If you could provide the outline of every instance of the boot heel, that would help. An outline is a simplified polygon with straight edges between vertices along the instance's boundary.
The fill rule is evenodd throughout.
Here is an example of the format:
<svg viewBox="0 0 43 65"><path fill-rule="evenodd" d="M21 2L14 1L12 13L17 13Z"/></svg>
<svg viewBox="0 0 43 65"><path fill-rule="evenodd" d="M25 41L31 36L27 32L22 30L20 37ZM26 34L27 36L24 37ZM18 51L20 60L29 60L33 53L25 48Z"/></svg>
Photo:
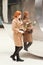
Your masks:
<svg viewBox="0 0 43 65"><path fill-rule="evenodd" d="M17 58L17 62L21 61L21 62L25 61L19 58L18 60Z"/></svg>

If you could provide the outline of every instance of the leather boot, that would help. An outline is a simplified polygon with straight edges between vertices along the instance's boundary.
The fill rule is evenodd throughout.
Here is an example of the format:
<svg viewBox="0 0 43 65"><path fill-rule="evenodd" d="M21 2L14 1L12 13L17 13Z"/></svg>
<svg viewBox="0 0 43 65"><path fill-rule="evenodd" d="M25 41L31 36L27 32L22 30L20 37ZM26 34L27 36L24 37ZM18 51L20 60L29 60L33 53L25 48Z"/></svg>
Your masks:
<svg viewBox="0 0 43 65"><path fill-rule="evenodd" d="M28 51L27 48L27 42L24 42L24 50Z"/></svg>
<svg viewBox="0 0 43 65"><path fill-rule="evenodd" d="M25 41L24 43L24 50L28 51L28 47L30 47L32 43L33 42L28 42L28 45Z"/></svg>
<svg viewBox="0 0 43 65"><path fill-rule="evenodd" d="M19 53L22 48L22 46L20 47L18 47L17 56L17 61L19 61L23 62L24 60L21 59L19 55Z"/></svg>
<svg viewBox="0 0 43 65"><path fill-rule="evenodd" d="M16 45L15 48L15 53L14 51L13 55L9 56L15 61L16 60L15 57L17 54L18 47Z"/></svg>
<svg viewBox="0 0 43 65"><path fill-rule="evenodd" d="M28 42L27 47L27 48L31 46L32 42Z"/></svg>
<svg viewBox="0 0 43 65"><path fill-rule="evenodd" d="M30 46L31 46L32 42L28 42L27 47L27 51Z"/></svg>
<svg viewBox="0 0 43 65"><path fill-rule="evenodd" d="M22 45L21 47L17 47L16 45L15 50L15 51L13 55L11 55L11 57L15 62L15 60L20 61L25 61L21 59L20 60L19 53L22 48ZM17 59L15 59L15 57L16 55Z"/></svg>

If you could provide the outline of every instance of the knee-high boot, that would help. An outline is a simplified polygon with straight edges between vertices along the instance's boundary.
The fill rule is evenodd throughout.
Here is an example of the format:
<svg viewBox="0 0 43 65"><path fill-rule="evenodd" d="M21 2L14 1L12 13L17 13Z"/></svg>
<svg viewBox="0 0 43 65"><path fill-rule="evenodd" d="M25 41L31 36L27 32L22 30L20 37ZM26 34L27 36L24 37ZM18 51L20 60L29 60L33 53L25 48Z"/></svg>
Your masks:
<svg viewBox="0 0 43 65"><path fill-rule="evenodd" d="M27 48L27 42L24 42L24 50L28 51Z"/></svg>
<svg viewBox="0 0 43 65"><path fill-rule="evenodd" d="M28 42L28 45L25 41L24 43L24 50L28 51L28 47L30 47L32 43L33 42Z"/></svg>
<svg viewBox="0 0 43 65"><path fill-rule="evenodd" d="M21 59L19 55L19 53L22 48L22 46L20 47L18 47L17 56L17 61L22 61L20 62L25 61Z"/></svg>
<svg viewBox="0 0 43 65"><path fill-rule="evenodd" d="M15 59L15 55L17 57L17 61L25 61L21 59L20 58L19 53L22 48L22 45L21 47L17 47L17 45L14 53L11 57L14 61Z"/></svg>
<svg viewBox="0 0 43 65"><path fill-rule="evenodd" d="M18 47L15 46L15 50L13 54L14 55L9 56L14 60L16 60L15 57L17 55L17 51Z"/></svg>
<svg viewBox="0 0 43 65"><path fill-rule="evenodd" d="M32 42L28 42L27 47L27 48L31 46Z"/></svg>
<svg viewBox="0 0 43 65"><path fill-rule="evenodd" d="M30 46L31 46L32 42L28 42L27 47L27 51Z"/></svg>

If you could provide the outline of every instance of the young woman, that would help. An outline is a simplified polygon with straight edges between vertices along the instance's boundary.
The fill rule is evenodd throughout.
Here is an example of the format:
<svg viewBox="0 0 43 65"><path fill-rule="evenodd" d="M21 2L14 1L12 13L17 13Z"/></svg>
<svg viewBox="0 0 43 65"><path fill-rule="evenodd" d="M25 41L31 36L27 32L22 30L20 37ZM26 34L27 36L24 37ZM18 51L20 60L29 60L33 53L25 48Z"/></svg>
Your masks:
<svg viewBox="0 0 43 65"><path fill-rule="evenodd" d="M14 18L12 22L12 25L13 35L15 46L15 52L14 52L12 56L11 54L11 58L15 61L15 60L18 61L25 61L21 59L20 58L19 53L22 48L22 37L24 32L23 21L21 19L21 11L16 11L14 14ZM18 59L15 59L15 55L17 58Z"/></svg>
<svg viewBox="0 0 43 65"><path fill-rule="evenodd" d="M29 17L30 17L30 15L28 11L25 11L23 15L24 15L23 19L24 25L26 29L26 30L23 37L24 39L24 50L28 51L28 47L32 44L32 38L33 26L31 21ZM28 41L28 45L27 43Z"/></svg>

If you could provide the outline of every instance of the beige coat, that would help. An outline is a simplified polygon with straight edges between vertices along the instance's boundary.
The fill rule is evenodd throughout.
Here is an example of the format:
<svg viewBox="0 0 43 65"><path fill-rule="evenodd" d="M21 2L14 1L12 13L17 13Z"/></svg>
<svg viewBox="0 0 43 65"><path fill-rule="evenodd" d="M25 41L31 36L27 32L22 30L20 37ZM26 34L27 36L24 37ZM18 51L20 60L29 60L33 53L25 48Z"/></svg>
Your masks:
<svg viewBox="0 0 43 65"><path fill-rule="evenodd" d="M32 22L28 19L27 21L27 19L22 22L26 23L30 23L27 28L26 32L24 34L24 38L23 36L24 42L32 42L32 33L28 33L28 30L29 32L32 28L33 30Z"/></svg>
<svg viewBox="0 0 43 65"><path fill-rule="evenodd" d="M18 19L14 19L12 22L12 24L13 36L15 44L15 46L22 46L22 43L23 35L20 31L19 33L19 29L23 29L23 24L22 19L20 22Z"/></svg>

